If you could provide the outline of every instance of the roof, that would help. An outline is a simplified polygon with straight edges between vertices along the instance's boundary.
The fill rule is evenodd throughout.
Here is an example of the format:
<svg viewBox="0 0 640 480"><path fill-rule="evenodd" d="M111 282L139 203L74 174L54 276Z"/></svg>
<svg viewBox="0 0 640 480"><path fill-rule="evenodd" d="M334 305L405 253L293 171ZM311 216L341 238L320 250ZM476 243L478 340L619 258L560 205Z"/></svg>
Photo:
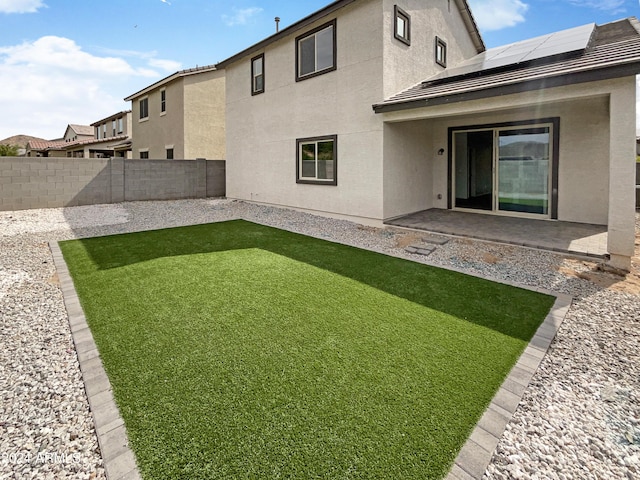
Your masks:
<svg viewBox="0 0 640 480"><path fill-rule="evenodd" d="M640 24L634 16L603 25L594 27L593 35L587 48L564 55L556 55L503 65L498 68L477 71L445 78L434 76L373 106L376 113L439 105L560 86L635 75L640 73Z"/></svg>
<svg viewBox="0 0 640 480"><path fill-rule="evenodd" d="M94 138L90 139L72 142L68 142L68 143L62 145L65 149L69 149L73 147L79 146L83 146L93 144L104 143L122 140L128 139L128 135L118 135L112 137L97 139Z"/></svg>
<svg viewBox="0 0 640 480"><path fill-rule="evenodd" d="M208 66L197 67L181 70L174 73L154 83L131 95L123 99L126 101L130 101L138 97L148 93L153 90L172 81L186 76L204 73L217 70L216 65L206 65Z"/></svg>
<svg viewBox="0 0 640 480"><path fill-rule="evenodd" d="M72 129L76 134L81 135L88 135L92 136L94 131L92 127L88 125L69 124L68 127Z"/></svg>
<svg viewBox="0 0 640 480"><path fill-rule="evenodd" d="M328 16L344 7L361 0L339 0L331 3L325 7L274 34L238 53L216 64L217 68L221 69L235 62L252 54L260 51L269 45L283 38L293 34L305 28L318 20ZM478 52L485 51L485 46L476 23L466 0L454 0L459 9L468 32Z"/></svg>
<svg viewBox="0 0 640 480"><path fill-rule="evenodd" d="M53 148L62 147L69 144L63 140L61 141L55 140L57 141L35 140L31 140L27 143L27 147L32 150L45 150Z"/></svg>
<svg viewBox="0 0 640 480"><path fill-rule="evenodd" d="M127 111L122 111L111 115L95 122L90 125L94 127L99 125L105 122L107 122L113 119L116 119L120 117L124 116L129 113L131 113L131 110L125 110Z"/></svg>

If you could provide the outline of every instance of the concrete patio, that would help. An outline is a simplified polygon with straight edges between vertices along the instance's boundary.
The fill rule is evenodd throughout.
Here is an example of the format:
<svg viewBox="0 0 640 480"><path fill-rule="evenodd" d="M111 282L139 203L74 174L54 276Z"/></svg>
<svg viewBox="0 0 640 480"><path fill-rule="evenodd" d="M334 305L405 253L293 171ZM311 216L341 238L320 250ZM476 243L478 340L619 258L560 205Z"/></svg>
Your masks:
<svg viewBox="0 0 640 480"><path fill-rule="evenodd" d="M603 225L596 225L550 220L544 220L437 209L429 209L384 222L389 225L451 235L499 242L596 258L604 258L607 253L607 227Z"/></svg>

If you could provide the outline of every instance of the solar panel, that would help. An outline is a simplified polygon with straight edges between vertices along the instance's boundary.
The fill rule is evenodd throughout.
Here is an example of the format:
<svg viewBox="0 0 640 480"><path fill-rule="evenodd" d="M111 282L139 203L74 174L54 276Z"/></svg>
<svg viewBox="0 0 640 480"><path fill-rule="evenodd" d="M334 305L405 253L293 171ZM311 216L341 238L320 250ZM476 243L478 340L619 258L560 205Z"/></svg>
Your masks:
<svg viewBox="0 0 640 480"><path fill-rule="evenodd" d="M595 29L595 23L585 25L557 32L499 47L492 48L465 61L455 67L448 69L424 82L429 83L438 80L445 80L480 72L505 67L527 61L541 59L558 55L584 51L587 47Z"/></svg>

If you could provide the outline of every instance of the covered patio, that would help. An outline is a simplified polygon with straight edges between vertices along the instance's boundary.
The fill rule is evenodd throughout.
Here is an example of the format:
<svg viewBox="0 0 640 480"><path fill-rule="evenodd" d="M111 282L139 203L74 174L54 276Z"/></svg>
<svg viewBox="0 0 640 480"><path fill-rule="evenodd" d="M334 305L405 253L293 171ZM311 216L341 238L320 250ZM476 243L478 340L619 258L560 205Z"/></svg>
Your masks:
<svg viewBox="0 0 640 480"><path fill-rule="evenodd" d="M432 208L384 222L389 225L438 233L505 243L577 255L605 259L607 254L607 226L561 221L532 219L498 215L471 213L459 211Z"/></svg>

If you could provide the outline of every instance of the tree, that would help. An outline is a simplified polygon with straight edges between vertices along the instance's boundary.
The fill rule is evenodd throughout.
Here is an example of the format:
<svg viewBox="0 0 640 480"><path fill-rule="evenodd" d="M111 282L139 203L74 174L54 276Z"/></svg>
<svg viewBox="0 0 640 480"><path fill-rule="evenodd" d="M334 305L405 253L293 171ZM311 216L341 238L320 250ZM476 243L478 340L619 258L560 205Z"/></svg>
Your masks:
<svg viewBox="0 0 640 480"><path fill-rule="evenodd" d="M0 156L17 156L18 154L18 147L14 145L10 145L0 144Z"/></svg>

